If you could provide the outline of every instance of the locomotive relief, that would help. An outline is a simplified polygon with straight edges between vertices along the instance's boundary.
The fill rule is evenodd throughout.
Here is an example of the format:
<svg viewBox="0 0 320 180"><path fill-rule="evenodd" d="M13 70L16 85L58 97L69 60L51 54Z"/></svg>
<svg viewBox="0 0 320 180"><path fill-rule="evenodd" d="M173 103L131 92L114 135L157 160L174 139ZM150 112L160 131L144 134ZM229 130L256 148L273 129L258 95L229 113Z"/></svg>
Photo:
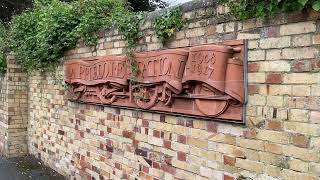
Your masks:
<svg viewBox="0 0 320 180"><path fill-rule="evenodd" d="M213 44L203 45L187 48L162 50L135 54L135 59L138 69L135 80L132 80L132 73L126 56L109 56L78 60L70 60L64 64L65 72L65 81L69 85L68 98L74 101L121 106L172 113L176 113L194 116L200 116L225 120L238 121L242 121L244 101L244 41L227 42L227 44Z"/></svg>

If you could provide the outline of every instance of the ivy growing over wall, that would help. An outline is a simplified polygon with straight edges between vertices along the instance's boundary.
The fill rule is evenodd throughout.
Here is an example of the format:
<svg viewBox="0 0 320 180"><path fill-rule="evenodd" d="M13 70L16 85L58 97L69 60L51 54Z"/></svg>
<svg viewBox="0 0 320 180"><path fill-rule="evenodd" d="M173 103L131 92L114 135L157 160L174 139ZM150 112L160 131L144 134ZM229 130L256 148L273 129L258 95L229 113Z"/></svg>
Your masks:
<svg viewBox="0 0 320 180"><path fill-rule="evenodd" d="M250 18L255 17L267 18L272 16L277 13L283 12L300 11L307 8L312 8L316 11L320 11L320 0L219 0L219 3L227 6L230 7L231 11L232 14L241 19L246 19Z"/></svg>
<svg viewBox="0 0 320 180"><path fill-rule="evenodd" d="M5 54L6 48L8 41L8 34L7 30L3 24L1 22L0 24L0 74L4 74L6 71L6 58Z"/></svg>
<svg viewBox="0 0 320 180"><path fill-rule="evenodd" d="M114 0L80 0L67 2L58 0L35 0L31 9L26 10L19 15L14 16L8 26L8 30L2 26L0 28L0 50L3 52L8 46L18 62L26 72L30 73L34 71L53 72L60 62L66 51L74 48L79 41L83 41L89 46L95 47L99 38L98 32L112 27L116 27L124 37L126 44L126 51L133 74L137 74L138 69L134 59L134 51L138 41L142 35L139 28L143 20L143 13L133 13L130 8L124 1ZM158 37L163 41L170 38L179 29L183 27L182 16L182 11L178 8L167 12L156 19L156 29ZM6 66L4 52L0 54L0 71L4 72Z"/></svg>
<svg viewBox="0 0 320 180"><path fill-rule="evenodd" d="M130 12L122 1L110 0L81 0L68 3L57 0L45 0L40 1L35 1L34 8L26 11L20 15L13 18L11 29L11 40L10 47L14 53L17 63L21 64L24 69L28 72L36 71L53 71L66 51L74 48L79 40L83 40L87 45L92 46L96 45L98 38L98 32L104 29L116 26L122 31L129 46L135 42L137 33L132 31L137 28L140 18L135 18L135 14Z"/></svg>
<svg viewBox="0 0 320 180"><path fill-rule="evenodd" d="M160 16L156 17L155 22L155 31L157 36L161 41L164 44L174 36L176 32L180 30L185 24L185 22L183 19L183 14L181 8L175 8L170 10L163 12L165 13L160 14Z"/></svg>

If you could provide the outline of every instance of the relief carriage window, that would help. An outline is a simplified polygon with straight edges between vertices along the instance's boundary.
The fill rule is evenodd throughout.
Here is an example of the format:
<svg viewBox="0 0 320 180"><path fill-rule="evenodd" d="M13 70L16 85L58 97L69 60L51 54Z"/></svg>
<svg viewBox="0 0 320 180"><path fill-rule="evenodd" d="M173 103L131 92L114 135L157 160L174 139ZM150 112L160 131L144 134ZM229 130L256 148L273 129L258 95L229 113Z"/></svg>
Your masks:
<svg viewBox="0 0 320 180"><path fill-rule="evenodd" d="M141 53L136 53L135 58L139 70L136 79L134 83L130 83L131 71L127 64L127 56L108 56L85 59L70 60L64 63L65 73L65 81L70 85L69 96L70 100L74 101L107 105L111 105L130 108L139 108L143 110L180 114L188 116L194 116L226 121L244 122L245 94L246 85L245 80L245 41L241 40L229 41L219 44L210 44L202 45L186 48L161 50Z"/></svg>

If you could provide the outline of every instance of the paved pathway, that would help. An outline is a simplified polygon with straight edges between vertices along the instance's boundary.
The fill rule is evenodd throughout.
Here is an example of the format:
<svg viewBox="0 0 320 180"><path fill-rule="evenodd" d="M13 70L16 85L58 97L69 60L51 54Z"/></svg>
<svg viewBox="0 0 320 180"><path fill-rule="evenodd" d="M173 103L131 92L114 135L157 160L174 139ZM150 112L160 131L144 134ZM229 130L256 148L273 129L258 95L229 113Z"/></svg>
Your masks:
<svg viewBox="0 0 320 180"><path fill-rule="evenodd" d="M64 180L64 178L53 171L40 165L39 165L38 161L33 158L28 156L23 158L20 158L8 159L4 157L0 156L0 180Z"/></svg>

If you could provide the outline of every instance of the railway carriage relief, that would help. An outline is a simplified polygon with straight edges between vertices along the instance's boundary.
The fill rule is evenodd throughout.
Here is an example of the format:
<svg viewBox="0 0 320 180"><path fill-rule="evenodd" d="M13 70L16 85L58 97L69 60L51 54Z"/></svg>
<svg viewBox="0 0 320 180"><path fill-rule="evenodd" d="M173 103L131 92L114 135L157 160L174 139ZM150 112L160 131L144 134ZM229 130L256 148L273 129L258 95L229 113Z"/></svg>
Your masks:
<svg viewBox="0 0 320 180"><path fill-rule="evenodd" d="M68 96L70 100L79 102L118 106L132 108L138 108L144 110L179 114L189 116L198 116L218 120L240 122L244 122L245 88L245 41L241 40L236 40L215 44L208 44L185 48L163 50L140 53L134 55L138 70L133 80L127 57L123 56L111 56L99 57L88 59L80 59L67 61L64 65L65 73L65 81L69 85Z"/></svg>

